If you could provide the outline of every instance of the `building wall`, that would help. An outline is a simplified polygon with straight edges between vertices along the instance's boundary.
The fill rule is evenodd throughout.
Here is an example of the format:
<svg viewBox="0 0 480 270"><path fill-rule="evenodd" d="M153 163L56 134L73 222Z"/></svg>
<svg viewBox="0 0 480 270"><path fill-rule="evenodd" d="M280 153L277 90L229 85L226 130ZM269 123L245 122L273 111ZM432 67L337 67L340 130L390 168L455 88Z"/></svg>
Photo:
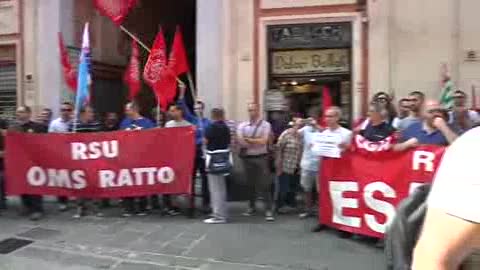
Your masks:
<svg viewBox="0 0 480 270"><path fill-rule="evenodd" d="M423 91L431 98L439 99L440 93L440 72L442 63L446 63L449 67L451 76L456 85L470 93L472 85L479 85L480 71L480 62L467 62L465 58L468 50L480 51L480 31L476 12L480 7L480 2L473 0L425 0L421 1L411 0L376 1L372 0L369 3L369 29L370 33L369 48L370 56L369 60L371 93L380 90L394 92L397 97L405 96L409 92L415 90Z"/></svg>
<svg viewBox="0 0 480 270"><path fill-rule="evenodd" d="M20 92L22 97L20 102L30 106L37 112L42 108L47 107L52 109L56 113L65 96L63 92L68 91L64 81L59 57L58 40L58 32L62 32L66 46L81 47L81 36L85 22L90 22L90 31L93 60L114 65L124 65L127 57L119 52L116 45L121 36L117 27L110 22L96 13L90 1L74 0L22 0L22 14L20 18L22 22L22 42L23 48L22 53L18 57L22 72L20 72L21 82Z"/></svg>
<svg viewBox="0 0 480 270"><path fill-rule="evenodd" d="M212 0L197 1L197 84L199 97L206 102L207 109L217 106L223 106L226 110L228 117L232 119L247 119L247 103L253 101L253 49L254 45L253 32L254 9L253 0L234 1Z"/></svg>

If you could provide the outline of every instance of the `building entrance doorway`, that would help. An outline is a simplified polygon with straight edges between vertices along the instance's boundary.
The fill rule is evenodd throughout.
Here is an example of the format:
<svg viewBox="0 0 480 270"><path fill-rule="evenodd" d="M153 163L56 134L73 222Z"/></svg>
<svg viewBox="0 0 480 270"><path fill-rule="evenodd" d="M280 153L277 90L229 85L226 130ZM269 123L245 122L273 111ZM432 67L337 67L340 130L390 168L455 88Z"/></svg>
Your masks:
<svg viewBox="0 0 480 270"><path fill-rule="evenodd" d="M327 88L334 105L341 107L343 112L342 124L350 125L352 116L351 58L352 36L351 23L347 22L333 23L300 24L268 26L268 40L269 74L268 79L269 89L266 93L265 102L269 117L274 111L274 115L283 114L287 120L290 116L308 117L318 117L323 110L322 105L322 89ZM279 106L275 102L284 104Z"/></svg>

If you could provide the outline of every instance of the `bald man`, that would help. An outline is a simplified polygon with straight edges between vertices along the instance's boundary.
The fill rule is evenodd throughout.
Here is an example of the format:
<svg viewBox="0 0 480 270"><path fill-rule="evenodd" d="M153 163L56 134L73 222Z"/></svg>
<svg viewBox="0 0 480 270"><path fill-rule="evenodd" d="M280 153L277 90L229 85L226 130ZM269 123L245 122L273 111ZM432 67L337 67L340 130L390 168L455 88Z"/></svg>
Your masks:
<svg viewBox="0 0 480 270"><path fill-rule="evenodd" d="M394 150L401 151L421 145L434 145L447 146L454 142L458 135L448 126L448 114L446 110L442 108L440 104L437 101L429 100L425 104L422 114L422 121L411 125L406 129L401 132L401 137L400 139L401 143L394 146Z"/></svg>

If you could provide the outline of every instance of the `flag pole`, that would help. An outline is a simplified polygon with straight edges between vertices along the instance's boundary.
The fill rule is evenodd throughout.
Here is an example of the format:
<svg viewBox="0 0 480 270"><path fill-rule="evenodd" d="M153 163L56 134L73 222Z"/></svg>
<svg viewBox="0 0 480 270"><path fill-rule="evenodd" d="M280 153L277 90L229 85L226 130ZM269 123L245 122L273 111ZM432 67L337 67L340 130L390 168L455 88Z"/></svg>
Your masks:
<svg viewBox="0 0 480 270"><path fill-rule="evenodd" d="M141 41L141 40L128 30L122 25L120 25L120 29L124 32L139 44L149 53L152 51ZM176 79L179 83L183 84L185 83L178 78L177 76Z"/></svg>
<svg viewBox="0 0 480 270"><path fill-rule="evenodd" d="M151 51L142 41L129 31L122 25L120 25L120 29L124 32L129 36L143 47L146 51L150 53Z"/></svg>
<svg viewBox="0 0 480 270"><path fill-rule="evenodd" d="M196 102L197 92L194 85L192 77L190 70L187 74L187 78L189 83L189 88L195 105Z"/></svg>

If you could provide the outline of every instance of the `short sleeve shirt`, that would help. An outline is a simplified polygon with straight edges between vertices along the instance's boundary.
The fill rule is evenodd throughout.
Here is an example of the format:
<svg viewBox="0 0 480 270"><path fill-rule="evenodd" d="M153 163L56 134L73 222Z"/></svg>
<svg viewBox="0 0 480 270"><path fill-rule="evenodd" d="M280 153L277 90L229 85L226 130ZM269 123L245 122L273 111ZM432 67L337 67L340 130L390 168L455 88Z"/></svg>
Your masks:
<svg viewBox="0 0 480 270"><path fill-rule="evenodd" d="M262 138L269 137L272 131L270 123L264 120L258 120L262 122L249 122L251 121L241 123L238 127L237 132L238 135L244 138ZM268 149L267 145L260 145L248 144L245 145L247 150L246 154L250 156L262 155L268 153Z"/></svg>
<svg viewBox="0 0 480 270"><path fill-rule="evenodd" d="M386 122L382 122L381 124L375 126L370 123L369 122L365 128L361 130L360 134L368 140L374 142L376 142L381 141L390 136L395 132L395 130L390 124Z"/></svg>
<svg viewBox="0 0 480 270"><path fill-rule="evenodd" d="M429 133L425 130L422 122L418 122L420 123L415 123L411 125L405 130L401 134L401 141L404 142L410 140L408 139L416 138L420 144L431 145L435 145L446 146L449 144L447 140L443 134L438 130L432 131L434 132Z"/></svg>
<svg viewBox="0 0 480 270"><path fill-rule="evenodd" d="M318 155L314 154L311 148L314 139L316 135L320 133L320 131L315 129L310 126L306 126L299 131L303 136L303 152L301 162L301 168L304 170L311 171L315 172L318 171L320 161L320 157Z"/></svg>
<svg viewBox="0 0 480 270"><path fill-rule="evenodd" d="M450 215L476 223L480 223L480 179L478 171L478 154L480 151L480 126L469 131L459 138L447 149L439 168L436 174L434 182L428 201L428 207L435 209L440 210Z"/></svg>

